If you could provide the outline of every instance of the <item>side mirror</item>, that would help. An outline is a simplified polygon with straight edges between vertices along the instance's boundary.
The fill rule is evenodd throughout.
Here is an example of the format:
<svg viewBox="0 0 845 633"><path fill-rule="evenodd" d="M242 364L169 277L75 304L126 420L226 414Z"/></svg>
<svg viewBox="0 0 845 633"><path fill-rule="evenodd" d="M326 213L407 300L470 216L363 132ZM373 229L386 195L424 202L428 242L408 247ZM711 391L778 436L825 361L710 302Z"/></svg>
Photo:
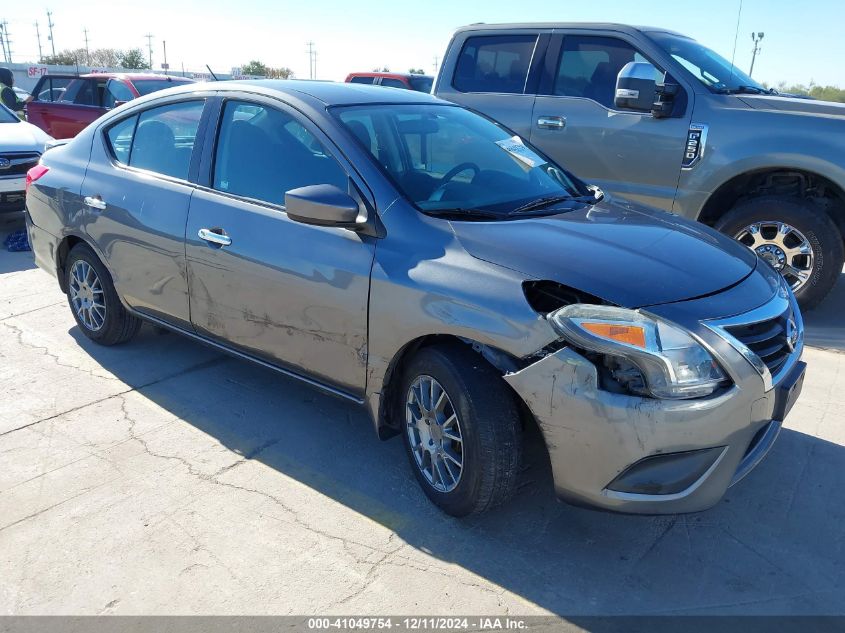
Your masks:
<svg viewBox="0 0 845 633"><path fill-rule="evenodd" d="M656 81L657 71L653 65L647 62L628 62L620 71L617 77L615 96L615 108L647 112L651 110L655 100L656 92Z"/></svg>
<svg viewBox="0 0 845 633"><path fill-rule="evenodd" d="M665 118L671 116L675 108L675 98L680 92L680 85L666 81L666 75L664 75L663 81L656 84L656 100L652 107L652 115L656 118Z"/></svg>
<svg viewBox="0 0 845 633"><path fill-rule="evenodd" d="M334 185L321 184L307 186L290 190L285 193L285 209L288 217L301 223L322 226L330 226L346 228L356 228L359 224L359 206L357 201L348 194Z"/></svg>

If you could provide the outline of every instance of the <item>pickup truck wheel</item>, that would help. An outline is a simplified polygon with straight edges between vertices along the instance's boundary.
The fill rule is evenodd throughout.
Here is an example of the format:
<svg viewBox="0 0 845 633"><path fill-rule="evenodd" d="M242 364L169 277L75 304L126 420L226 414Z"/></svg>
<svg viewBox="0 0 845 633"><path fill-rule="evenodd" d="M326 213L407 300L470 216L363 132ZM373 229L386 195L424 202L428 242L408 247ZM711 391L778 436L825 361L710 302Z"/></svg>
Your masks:
<svg viewBox="0 0 845 633"><path fill-rule="evenodd" d="M69 253L65 268L68 301L74 317L81 331L90 339L102 345L116 345L130 340L137 332L142 324L141 320L127 312L121 303L115 290L109 273L97 256L89 247L83 244L77 244Z"/></svg>
<svg viewBox="0 0 845 633"><path fill-rule="evenodd" d="M479 355L459 345L440 345L424 348L414 356L403 372L401 395L404 405L405 427L402 434L413 472L428 498L446 513L459 517L484 511L501 504L510 497L514 489L521 455L521 429L518 412L514 398L500 377Z"/></svg>
<svg viewBox="0 0 845 633"><path fill-rule="evenodd" d="M715 228L720 231L733 237L754 251L781 273L791 286L801 307L806 310L814 307L826 297L840 276L845 258L842 235L830 217L819 208L800 199L765 196L740 203L718 221Z"/></svg>

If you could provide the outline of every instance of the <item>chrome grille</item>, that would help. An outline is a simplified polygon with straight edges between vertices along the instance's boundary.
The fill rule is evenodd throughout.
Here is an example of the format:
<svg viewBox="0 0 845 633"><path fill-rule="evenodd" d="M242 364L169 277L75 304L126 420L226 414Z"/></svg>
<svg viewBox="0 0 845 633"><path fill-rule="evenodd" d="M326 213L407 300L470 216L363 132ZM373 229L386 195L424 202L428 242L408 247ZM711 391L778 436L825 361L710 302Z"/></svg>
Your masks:
<svg viewBox="0 0 845 633"><path fill-rule="evenodd" d="M790 336L795 325L791 305L782 314L766 320L748 324L725 326L725 330L751 350L764 362L772 376L777 375L792 354L794 342L790 342Z"/></svg>
<svg viewBox="0 0 845 633"><path fill-rule="evenodd" d="M7 152L5 153L0 153L0 159L6 159L10 162L9 166L5 168L2 167L5 161L0 160L0 177L9 176L18 176L25 175L29 169L36 165L41 155L36 152L21 152L11 153Z"/></svg>

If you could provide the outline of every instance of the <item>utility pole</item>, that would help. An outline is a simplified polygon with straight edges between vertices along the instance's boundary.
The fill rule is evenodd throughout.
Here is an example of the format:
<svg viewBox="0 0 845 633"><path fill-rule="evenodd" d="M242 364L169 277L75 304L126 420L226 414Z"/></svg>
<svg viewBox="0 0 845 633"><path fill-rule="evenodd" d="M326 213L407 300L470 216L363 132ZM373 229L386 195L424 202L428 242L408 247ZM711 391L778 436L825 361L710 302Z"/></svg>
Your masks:
<svg viewBox="0 0 845 633"><path fill-rule="evenodd" d="M91 66L91 61L89 49L88 28L83 28L84 37L86 54L86 62L89 67Z"/></svg>
<svg viewBox="0 0 845 633"><path fill-rule="evenodd" d="M166 42L167 41L163 40L163 58L162 69L166 71L169 70L169 66L167 62L166 46Z"/></svg>
<svg viewBox="0 0 845 633"><path fill-rule="evenodd" d="M41 43L39 25L37 19L34 24L35 26L38 45L39 55L38 62L41 63L43 59L42 45Z"/></svg>
<svg viewBox="0 0 845 633"><path fill-rule="evenodd" d="M309 41L305 43L308 47L309 67L309 79L315 79L316 75L316 51L314 48L314 41Z"/></svg>
<svg viewBox="0 0 845 633"><path fill-rule="evenodd" d="M439 67L439 58L436 54L433 59L434 61L433 66L434 70L434 74L436 75Z"/></svg>
<svg viewBox="0 0 845 633"><path fill-rule="evenodd" d="M148 34L144 36L148 40L149 62L149 66L151 70L153 68L152 61L152 41L153 35L148 33Z"/></svg>
<svg viewBox="0 0 845 633"><path fill-rule="evenodd" d="M760 32L754 33L752 32L751 36L754 43L754 47L753 51L752 60L749 73L750 78L753 74L754 65L757 54L761 51L760 43L764 37L764 32Z"/></svg>
<svg viewBox="0 0 845 633"><path fill-rule="evenodd" d="M53 28L54 24L51 18L52 14L51 11L47 10L48 24L48 28L49 32L48 39L51 43L52 54L54 58L56 56L55 45L53 34Z"/></svg>
<svg viewBox="0 0 845 633"><path fill-rule="evenodd" d="M2 30L5 41L4 57L8 63L12 63L11 40L8 27L8 23L4 18L0 23L0 32Z"/></svg>
<svg viewBox="0 0 845 633"><path fill-rule="evenodd" d="M3 34L4 30L0 22L0 49L2 49L4 61L8 63L8 59L7 52L5 45L5 39Z"/></svg>

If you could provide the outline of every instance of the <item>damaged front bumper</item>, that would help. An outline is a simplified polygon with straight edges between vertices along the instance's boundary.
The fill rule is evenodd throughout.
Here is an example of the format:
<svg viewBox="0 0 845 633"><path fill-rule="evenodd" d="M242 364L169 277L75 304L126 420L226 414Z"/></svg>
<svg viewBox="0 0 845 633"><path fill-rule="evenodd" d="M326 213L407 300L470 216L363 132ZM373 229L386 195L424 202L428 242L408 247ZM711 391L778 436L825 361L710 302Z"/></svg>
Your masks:
<svg viewBox="0 0 845 633"><path fill-rule="evenodd" d="M705 399L665 400L610 392L600 388L596 365L567 346L504 378L531 410L543 434L550 457L556 492L565 501L614 511L653 514L693 512L710 508L722 498L728 487L746 475L763 458L778 436L783 417L800 392L805 363L800 362L801 347L795 350L787 372L774 384L763 379L744 355L715 332L706 328L697 333L730 372L734 384Z"/></svg>

